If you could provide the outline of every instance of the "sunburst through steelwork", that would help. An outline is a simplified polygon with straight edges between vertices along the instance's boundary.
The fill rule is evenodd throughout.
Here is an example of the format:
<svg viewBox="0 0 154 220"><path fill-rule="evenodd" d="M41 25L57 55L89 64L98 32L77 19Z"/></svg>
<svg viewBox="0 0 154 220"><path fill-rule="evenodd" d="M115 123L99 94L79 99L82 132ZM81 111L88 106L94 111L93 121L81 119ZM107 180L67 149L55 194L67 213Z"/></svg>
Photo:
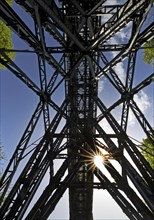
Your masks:
<svg viewBox="0 0 154 220"><path fill-rule="evenodd" d="M10 71L23 84L24 94L21 99L23 102L16 105L16 101L11 100L11 108L24 116L33 111L31 108L35 106L35 110L29 120L20 140L10 140L9 146L13 149L12 142L18 143L14 148L14 152L0 180L1 191L0 196L1 205L0 214L0 219L7 220L44 220L49 219L64 193L68 191L69 215L69 220L93 220L93 189L103 189L107 191L119 206L124 214L131 220L154 220L154 174L153 170L130 136L135 137L140 133L148 137L149 141L154 144L153 137L154 133L150 112L147 116L144 109L148 109L146 90L150 91L153 82L154 74L148 67L142 68L140 49L144 47L144 43L148 41L153 37L154 25L151 14L153 9L153 0L121 0L117 1L107 0L31 0L15 0L12 9L5 0L0 0L0 17L14 33L17 57L14 62L7 56L11 48L0 48L0 62L8 69L10 78ZM29 101L32 94L36 97L36 106ZM13 128L10 136L17 137L15 128ZM13 123L18 126L20 119L16 118ZM101 165L108 172L111 178L102 170ZM119 170L112 162L118 162ZM14 84L9 81L8 88ZM132 119L136 119L134 128ZM23 113L19 110L23 106ZM142 109L143 104L147 105ZM103 211L101 216L103 220ZM22 130L19 126L18 130Z"/></svg>
<svg viewBox="0 0 154 220"><path fill-rule="evenodd" d="M93 173L95 169L95 167L101 168L103 164L104 165L107 166L108 164L108 160L112 160L114 159L111 153L109 153L109 149L99 142L99 145L95 144L95 146L94 150L91 149L87 149L87 150L83 148L82 151L85 152L79 155L83 158L83 162L84 160L87 165L89 171L90 169ZM99 141L95 142L98 143L98 142Z"/></svg>

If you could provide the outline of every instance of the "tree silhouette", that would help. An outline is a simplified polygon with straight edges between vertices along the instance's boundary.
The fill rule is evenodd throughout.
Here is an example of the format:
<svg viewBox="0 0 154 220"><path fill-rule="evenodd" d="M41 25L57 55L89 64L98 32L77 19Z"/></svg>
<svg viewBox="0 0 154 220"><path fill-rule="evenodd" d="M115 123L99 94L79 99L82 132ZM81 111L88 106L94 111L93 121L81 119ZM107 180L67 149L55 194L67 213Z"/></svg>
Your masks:
<svg viewBox="0 0 154 220"><path fill-rule="evenodd" d="M144 138L146 139L143 139L142 144L142 152L144 156L154 170L154 146L150 141L148 138ZM154 140L154 135L153 138Z"/></svg>
<svg viewBox="0 0 154 220"><path fill-rule="evenodd" d="M11 30L1 19L0 22L0 34L1 32L0 39L0 58L4 59L3 56L2 52L4 52L7 53L6 54L9 58L13 60L15 56L15 53L13 51L9 52L11 51L7 51L5 52L6 49L7 50L13 50L13 45L12 38L11 34L12 34ZM6 0L6 2L10 5L12 5L13 1L11 0ZM5 69L5 66L0 63L0 67L1 69Z"/></svg>
<svg viewBox="0 0 154 220"><path fill-rule="evenodd" d="M3 169L2 168L2 162L5 158L5 155L3 150L3 146L1 144L0 147L0 177L1 177Z"/></svg>
<svg viewBox="0 0 154 220"><path fill-rule="evenodd" d="M154 38L152 38L152 39L144 44L145 47L144 52L144 57L143 58L146 63L151 64L154 66Z"/></svg>

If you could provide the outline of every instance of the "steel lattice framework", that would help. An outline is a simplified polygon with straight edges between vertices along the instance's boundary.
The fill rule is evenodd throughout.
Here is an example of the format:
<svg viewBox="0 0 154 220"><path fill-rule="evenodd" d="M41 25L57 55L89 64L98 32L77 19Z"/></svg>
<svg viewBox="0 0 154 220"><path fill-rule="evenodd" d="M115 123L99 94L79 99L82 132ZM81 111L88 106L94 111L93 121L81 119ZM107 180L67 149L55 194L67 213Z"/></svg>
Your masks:
<svg viewBox="0 0 154 220"><path fill-rule="evenodd" d="M149 140L153 143L152 135L154 135L152 127L134 100L134 96L154 81L154 72L142 81L136 85L133 84L135 71L136 57L138 51L144 43L153 37L154 29L154 22L149 23L146 27L142 28L144 23L153 4L153 0L127 0L120 4L111 5L105 0L92 1L88 0L23 0L15 0L32 18L34 22L33 32L11 7L5 1L0 0L0 17L20 38L28 44L38 58L40 85L36 83L14 62L10 60L6 53L6 48L0 50L4 58L0 57L0 62L5 66L21 81L39 97L39 102L30 120L0 181L2 191L1 196L2 207L1 205L0 219L11 220L25 219L30 220L47 219L54 209L65 191L69 188L69 200L70 220L93 220L92 210L93 188L100 188L107 190L130 220L154 220L154 172L139 150L137 146L127 134L129 111L132 111ZM86 156L100 152L100 148L104 149L107 153L105 166L112 177L112 182L97 166L92 170ZM111 105L107 106L99 95L99 81L103 77L117 93L119 98ZM34 144L30 144L32 136L42 115L43 115L44 131L42 138ZM111 39L129 24L129 39L124 43L113 43ZM125 71L125 81L121 79L115 66L124 60L127 64ZM60 106L52 97L63 86L66 95ZM44 191L38 195L37 191L44 177L49 172L50 180L44 187ZM119 122L112 111L121 105L121 121ZM25 159L25 165L15 181L11 181L18 172L18 167ZM112 129L111 133L107 132L105 127L101 125L102 120L106 120ZM59 170L55 171L53 161L57 159L62 160ZM120 165L122 172L118 172L117 168L111 163L110 158L116 160ZM47 46L46 35L54 42L54 46ZM31 201L37 192L37 199L32 206ZM47 73L47 64L51 69L50 79ZM106 55L109 51L115 53L114 57ZM51 115L51 108L56 113ZM96 175L98 182L93 180ZM130 179L134 186L130 186ZM9 191L10 183L12 187Z"/></svg>

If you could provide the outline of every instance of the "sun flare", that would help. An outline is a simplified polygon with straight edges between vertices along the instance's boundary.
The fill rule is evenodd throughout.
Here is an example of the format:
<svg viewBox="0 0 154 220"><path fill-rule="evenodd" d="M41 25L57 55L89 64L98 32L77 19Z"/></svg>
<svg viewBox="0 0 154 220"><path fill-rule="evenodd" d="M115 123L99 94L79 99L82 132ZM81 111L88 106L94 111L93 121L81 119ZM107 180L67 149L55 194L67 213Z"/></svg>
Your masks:
<svg viewBox="0 0 154 220"><path fill-rule="evenodd" d="M82 149L84 153L85 154L81 154L82 157L84 157L84 161L86 162L88 169L89 171L90 169L93 173L95 169L97 166L100 170L101 169L103 165L107 165L109 157L109 152L105 149L98 147L100 146L95 145L96 149L94 152L92 149L88 151L87 149Z"/></svg>
<svg viewBox="0 0 154 220"><path fill-rule="evenodd" d="M101 167L104 162L104 160L103 156L99 155L95 155L93 159L94 161L95 166L99 168L100 167Z"/></svg>

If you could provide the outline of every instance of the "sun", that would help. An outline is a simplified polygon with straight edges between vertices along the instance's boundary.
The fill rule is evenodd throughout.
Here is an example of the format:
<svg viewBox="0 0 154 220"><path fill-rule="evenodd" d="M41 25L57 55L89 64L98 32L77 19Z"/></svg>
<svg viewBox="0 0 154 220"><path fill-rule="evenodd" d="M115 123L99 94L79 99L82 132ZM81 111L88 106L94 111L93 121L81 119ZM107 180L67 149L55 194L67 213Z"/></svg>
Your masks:
<svg viewBox="0 0 154 220"><path fill-rule="evenodd" d="M109 153L105 150L107 149L101 149L99 146L95 145L96 148L95 151L91 149L90 150L84 149L82 149L83 151L85 153L80 155L84 158L84 161L87 165L89 171L90 169L93 173L96 167L100 169L102 166L103 165L107 165L109 157Z"/></svg>
<svg viewBox="0 0 154 220"><path fill-rule="evenodd" d="M104 162L104 157L101 155L95 155L93 159L95 166L99 168L100 167L101 167Z"/></svg>

